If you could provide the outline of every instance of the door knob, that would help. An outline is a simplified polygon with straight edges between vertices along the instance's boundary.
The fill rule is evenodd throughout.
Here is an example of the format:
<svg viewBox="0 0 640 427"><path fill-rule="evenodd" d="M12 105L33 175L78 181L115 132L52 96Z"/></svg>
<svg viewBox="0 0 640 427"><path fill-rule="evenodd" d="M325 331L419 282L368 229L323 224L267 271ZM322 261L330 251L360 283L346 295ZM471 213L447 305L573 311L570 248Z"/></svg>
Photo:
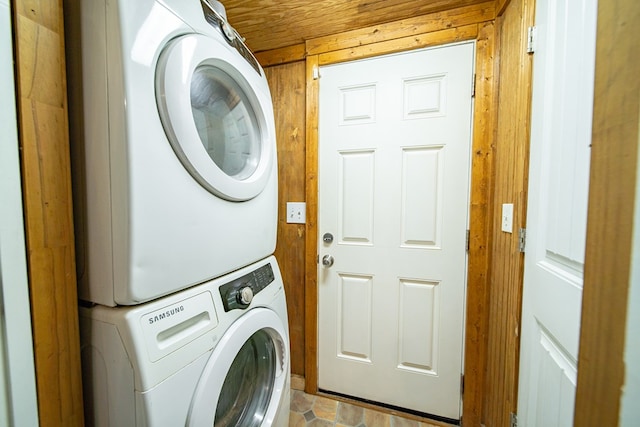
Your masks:
<svg viewBox="0 0 640 427"><path fill-rule="evenodd" d="M332 266L334 262L334 258L330 255L324 255L322 259L322 262L323 266L328 268Z"/></svg>

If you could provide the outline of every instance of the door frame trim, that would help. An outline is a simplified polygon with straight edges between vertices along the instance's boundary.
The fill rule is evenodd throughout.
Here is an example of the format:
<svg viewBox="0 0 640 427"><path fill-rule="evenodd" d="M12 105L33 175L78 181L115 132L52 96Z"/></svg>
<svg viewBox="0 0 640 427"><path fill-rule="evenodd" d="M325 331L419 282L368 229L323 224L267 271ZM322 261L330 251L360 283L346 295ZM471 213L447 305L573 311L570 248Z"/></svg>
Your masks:
<svg viewBox="0 0 640 427"><path fill-rule="evenodd" d="M616 0L598 3L596 46L596 60L589 199L582 314L581 326L574 423L581 426L616 425L623 419L625 393L622 386L633 370L629 369L625 372L625 347L630 348L627 338L629 298L638 288L633 257L637 255L638 243L633 241L634 227L634 213L638 206L637 177L640 172L638 156L640 96L640 85L637 78L640 67L639 61L627 62L624 58L638 49L638 40L632 34L640 20L640 4L633 0ZM616 218L616 225L612 231L610 218ZM626 404L633 398L627 389Z"/></svg>
<svg viewBox="0 0 640 427"><path fill-rule="evenodd" d="M333 44L326 42L326 52L306 56L306 192L307 210L305 268L305 392L317 395L318 387L317 332L318 328L317 261L318 233L317 225L318 205L318 111L319 81L313 77L319 66L351 60L469 40L476 40L476 88L474 105L471 165L470 230L467 282L464 349L464 366L465 386L463 416L466 425L479 425L482 418L484 375L487 349L489 287L492 228L491 212L493 156L493 132L495 128L496 87L495 54L496 33L494 24L495 12L491 1L490 13L483 15L475 22L461 22L457 27L447 28L445 23L420 37L416 35L389 40L373 40L369 44L337 49L331 47L341 45L335 42L343 37L351 39L354 35L349 33L332 37ZM314 46L314 52L322 52L318 44L307 41L307 52L311 51L310 46ZM371 31L367 34L378 34Z"/></svg>
<svg viewBox="0 0 640 427"><path fill-rule="evenodd" d="M372 60L386 61L384 64L391 67L397 60L403 61L404 67L409 67L411 70L409 74L403 74L403 81L410 78L417 79L420 74L413 74L413 73L422 73L418 69L424 69L424 66L414 62L420 58L420 61L427 61L427 64L438 57L447 65L443 69L436 65L436 68L430 68L431 71L425 75L435 76L451 72L452 75L449 75L446 85L448 88L457 87L456 90L461 96L453 97L451 100L447 95L444 97L448 99L444 102L448 105L447 111L444 115L448 116L451 114L463 120L461 122L456 122L455 117L454 122L449 121L453 118L440 118L442 120L446 120L435 127L441 127L443 125L452 132L454 128L463 127L459 131L467 134L462 136L465 141L457 141L463 144L461 152L459 149L448 145L456 141L442 141L442 146L430 146L431 143L424 142L416 144L416 141L407 144L409 149L433 148L442 148L444 146L447 153L447 165L444 172L444 182L449 182L441 189L450 196L444 195L444 200L454 200L449 198L452 195L457 201L462 203L461 209L453 208L451 204L448 208L443 207L445 219L449 214L454 214L456 218L455 221L458 225L452 229L451 224L443 225L441 236L445 243L442 243L445 247L439 248L445 252L439 254L438 257L444 256L441 261L445 261L449 267L440 271L439 280L445 280L445 276L449 276L452 271L457 278L463 281L459 282L453 286L458 290L454 291L458 296L454 298L456 301L450 300L456 307L450 314L448 309L440 310L440 323L445 326L450 320L458 323L451 331L447 328L442 329L440 334L449 335L449 332L452 332L454 336L458 336L454 345L457 347L455 350L452 348L445 351L448 354L452 351L450 355L454 359L445 364L456 371L446 375L447 378L433 378L429 381L434 381L431 386L445 387L441 390L444 394L440 393L442 407L439 405L434 406L433 403L424 402L424 396L421 398L416 397L420 395L420 389L415 389L418 393L406 393L406 391L398 393L370 392L369 394L378 395L379 399L374 398L370 400L374 402L381 402L382 407L390 403L383 398L385 394L390 399L398 400L397 408L406 407L408 411L414 410L419 413L431 414L436 419L442 417L443 420L455 420L457 422L462 415L462 399L463 384L460 377L463 375L464 333L465 331L468 253L466 249L466 230L468 230L471 203L470 203L471 153L472 153L474 97L472 96L474 75L475 75L476 43L475 36L477 35L477 25L464 27L473 27L473 31L468 31L468 33L473 35L473 39L464 41L457 41L453 43L441 44L424 48L408 50L400 53L388 54L371 58L340 62L339 63L325 66L320 58L319 72L316 72L316 75L322 76L320 79L319 96L319 115L321 112L323 115L332 109L327 107L329 98L339 97L340 88L344 88L344 84L348 88L366 87L370 81L373 81L374 86L378 84L384 85L387 77L391 76L393 81L393 73L395 72L389 68L384 75L387 77L380 75L379 78L365 75L372 67L380 66L384 68L383 63L371 62ZM327 318L326 314L328 309L331 313L334 309L327 307L334 304L327 304L326 301L320 291L324 293L326 290L323 290L328 283L330 287L335 286L334 273L331 274L332 278L327 279L324 272L328 270L319 266L316 268L319 284L317 288L319 301L317 305L319 323L318 323L318 389L333 394L355 397L355 401L362 398L360 391L361 387L355 387L352 385L346 385L340 381L341 376L336 376L336 373L327 373L333 369L319 369L320 363L322 363L324 368L334 365L334 363L341 364L342 362L328 360L332 359L331 354L327 354L325 350L329 350L329 353L334 353L329 347L333 347L333 344L326 347L320 347L321 344L324 346L324 339L333 335L335 338L336 331L332 332L333 327L327 328L324 322L329 321L336 313L330 314ZM325 179L327 175L333 175L334 167L340 169L339 162L331 166L333 160L327 160L331 156L342 153L342 150L347 150L348 152L364 152L370 149L377 151L374 147L384 148L385 144L380 145L380 141L377 141L373 146L365 146L370 148L365 148L356 142L356 147L349 148L334 147L337 152L323 144L328 141L326 136L322 137L322 142L319 139L318 148L318 156L330 156L325 158L326 164L319 161L318 184L319 185L318 196L318 213L321 208L320 203L337 197L340 198L334 185L326 185ZM324 213L328 213L323 210L323 216L318 215L318 229L320 232L317 237L323 236L326 230L331 230L332 228L338 232L337 228L341 228L339 225L336 227L336 224L331 225L335 220L330 218L330 214L325 216ZM319 134L322 136L326 130L328 133L330 128L334 131L340 133L340 120L347 120L342 118L341 114L336 119L338 122L331 124L325 122L318 123L318 127L323 127L322 131L318 130ZM456 235L463 238L457 242L461 244L455 248L446 249L447 230L454 232L448 236L450 239ZM365 74L353 73L353 69L349 72L352 77L355 77L356 81L350 79L344 80L341 76L348 71L349 68L344 68L350 66L360 67L360 72ZM328 87L324 87L329 74L333 75L330 86L337 84L337 87L331 87L339 92L329 95ZM317 249L321 260L324 260L323 256L327 249L327 245L320 243ZM406 400L403 398L399 400L401 394L406 396L406 398L415 402L412 405L406 406L398 402ZM395 88L393 82L389 82L391 85L386 87L386 90L400 90L399 95L402 96L402 88ZM404 150L407 148L406 144L396 142L396 148L401 148L404 155ZM442 357L445 353L441 351L439 357L444 367L444 359L448 357ZM394 119L391 116L394 116L392 112L390 117L392 121L403 121L401 116ZM433 256L426 253L433 252L422 248L425 256ZM390 249L390 251L401 250L404 244L400 245L396 249ZM375 347L372 350L375 356L375 348L383 349L372 343L369 343ZM377 171L382 166L378 164L377 159L375 168ZM454 191L449 186L453 184L458 189ZM327 197L320 198L320 193L325 194L325 189ZM356 367L360 363L353 364L353 369L361 369ZM330 72L333 67L343 67ZM423 124L419 126L434 126L433 124ZM325 177L320 183L320 173ZM339 273L335 278L338 282L341 274ZM424 409L420 411L416 408L421 405ZM449 261L457 260L454 264L449 264ZM372 226L375 231L380 225ZM423 381L423 380L417 380L417 378L423 375L416 375L416 381ZM378 190L368 189L377 194ZM319 355L320 350L323 350L324 355ZM352 372L354 378L358 376L355 372ZM324 299L325 305L319 306ZM323 375L321 379L319 375L321 370ZM464 72L456 74L455 70ZM334 253L333 256L340 258L341 257ZM449 161L453 162L453 166L449 165ZM370 207L377 211L378 207ZM375 360L370 361L376 366ZM338 247L332 249L338 252ZM379 177L374 178L377 183ZM415 248L409 252L419 250ZM445 300L441 300L440 304L444 303ZM403 179L407 177L402 173ZM327 179L332 182L334 178ZM460 185L466 188L460 189ZM431 411L425 408L431 407ZM323 319L319 318L322 313ZM390 376L387 380L392 381ZM383 113L382 116L390 113ZM451 314L454 314L454 317L450 317ZM350 370L348 367L345 373ZM402 109L402 105L397 107ZM332 383L332 387L327 384ZM328 282L323 284L326 279ZM396 78L398 77L396 69ZM401 162L404 165L404 159ZM374 196L374 199L377 199L377 196ZM373 231L374 236L377 233ZM449 250L455 249L449 253ZM445 350L445 347L439 350ZM396 384L400 386L401 382ZM345 265L341 264L344 269ZM452 212L453 209L457 213ZM364 270L360 270L364 274ZM346 365L342 365L344 369ZM350 389L351 392L345 390ZM456 78L458 83L455 83ZM346 84L345 81L350 81ZM454 107L449 110L449 107ZM338 220L338 225L341 221ZM356 248L351 248L357 251ZM401 254L396 253L396 256ZM321 385L320 380L323 380ZM446 399L441 399L448 396ZM435 55L435 56L428 56L428 55ZM378 113L372 115L376 116ZM335 79L338 78L338 82ZM396 167L402 167L398 165ZM329 225L329 228L325 229Z"/></svg>

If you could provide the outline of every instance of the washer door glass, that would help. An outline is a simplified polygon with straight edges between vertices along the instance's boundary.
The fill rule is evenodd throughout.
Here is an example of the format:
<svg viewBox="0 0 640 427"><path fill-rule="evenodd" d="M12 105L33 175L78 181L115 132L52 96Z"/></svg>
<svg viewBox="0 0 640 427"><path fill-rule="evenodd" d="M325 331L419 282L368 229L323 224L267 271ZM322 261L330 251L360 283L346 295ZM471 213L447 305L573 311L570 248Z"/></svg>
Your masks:
<svg viewBox="0 0 640 427"><path fill-rule="evenodd" d="M285 413L279 413L284 398L288 398L289 358L288 352L289 344L287 329L283 320L271 309L260 307L245 311L230 326L219 339L200 376L194 393L186 427L217 426L251 426L274 425L274 420L288 417L288 407Z"/></svg>
<svg viewBox="0 0 640 427"><path fill-rule="evenodd" d="M215 415L214 426L218 427L237 426L244 426L248 427L261 426L270 403L272 393L274 388L276 360L275 346L272 339L265 331L258 331L245 343L234 360L223 384Z"/></svg>
<svg viewBox="0 0 640 427"><path fill-rule="evenodd" d="M275 132L272 103L266 79L260 75L234 50L217 38L191 33L169 42L159 57L156 69L156 99L161 122L171 146L184 167L198 183L215 195L231 201L246 201L260 194L267 184L275 181Z"/></svg>
<svg viewBox="0 0 640 427"><path fill-rule="evenodd" d="M249 177L255 172L260 158L261 138L256 116L250 103L240 87L227 73L216 67L209 65L200 65L195 71L191 81L191 107L196 127L200 140L209 156L218 167L227 175L239 180L243 180Z"/></svg>

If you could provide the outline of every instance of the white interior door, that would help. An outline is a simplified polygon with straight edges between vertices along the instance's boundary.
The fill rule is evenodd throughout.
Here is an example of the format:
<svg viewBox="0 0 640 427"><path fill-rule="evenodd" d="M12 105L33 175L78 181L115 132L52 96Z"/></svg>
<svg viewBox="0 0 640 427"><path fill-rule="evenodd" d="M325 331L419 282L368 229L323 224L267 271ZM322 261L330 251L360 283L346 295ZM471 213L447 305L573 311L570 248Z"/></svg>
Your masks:
<svg viewBox="0 0 640 427"><path fill-rule="evenodd" d="M333 266L319 265L319 385L321 389L453 419L460 419L460 376L462 371L463 321L466 275L466 235L468 211L474 43L464 43L322 67L320 71L319 152L319 258L332 257ZM325 233L333 235L333 242L322 241Z"/></svg>
<svg viewBox="0 0 640 427"><path fill-rule="evenodd" d="M525 264L518 412L519 426L571 426L573 419L583 279L592 116L597 0L538 0L536 6L537 46L534 59L531 147Z"/></svg>

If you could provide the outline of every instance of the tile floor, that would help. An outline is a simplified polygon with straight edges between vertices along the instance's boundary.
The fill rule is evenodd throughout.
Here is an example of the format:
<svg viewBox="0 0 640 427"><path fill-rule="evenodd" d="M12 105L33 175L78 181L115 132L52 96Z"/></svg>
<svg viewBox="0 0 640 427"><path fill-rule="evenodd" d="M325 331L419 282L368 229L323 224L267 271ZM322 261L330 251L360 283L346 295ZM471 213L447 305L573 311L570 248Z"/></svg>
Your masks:
<svg viewBox="0 0 640 427"><path fill-rule="evenodd" d="M440 427L443 425L421 422L384 413L324 397L309 395L299 390L291 389L291 395L290 418L289 427L327 427L331 426L342 427Z"/></svg>

